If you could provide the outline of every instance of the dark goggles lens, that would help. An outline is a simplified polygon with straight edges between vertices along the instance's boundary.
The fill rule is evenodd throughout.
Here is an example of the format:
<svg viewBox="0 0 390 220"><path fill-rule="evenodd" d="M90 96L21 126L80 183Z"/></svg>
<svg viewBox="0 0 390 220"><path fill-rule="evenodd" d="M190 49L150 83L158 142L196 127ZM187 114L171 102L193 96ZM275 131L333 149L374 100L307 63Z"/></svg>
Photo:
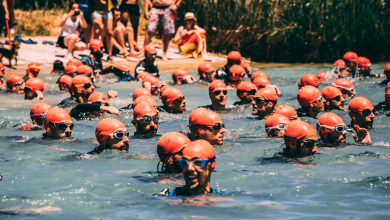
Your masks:
<svg viewBox="0 0 390 220"><path fill-rule="evenodd" d="M92 73L89 73L85 74L85 76L90 77L91 77Z"/></svg>
<svg viewBox="0 0 390 220"><path fill-rule="evenodd" d="M334 131L335 131L339 133L341 133L346 129L345 126L337 125L339 126L335 126Z"/></svg>
<svg viewBox="0 0 390 220"><path fill-rule="evenodd" d="M65 130L69 127L70 130L73 130L74 125L72 124L69 125L64 123L57 123L53 124L56 125L54 126L62 130Z"/></svg>
<svg viewBox="0 0 390 220"><path fill-rule="evenodd" d="M109 106L109 103L96 102L92 102L92 104L95 104L101 106Z"/></svg>
<svg viewBox="0 0 390 220"><path fill-rule="evenodd" d="M141 119L143 123L148 124L153 120L153 123L154 121L157 125L159 121L159 117L157 116L150 117L148 116L143 116Z"/></svg>
<svg viewBox="0 0 390 220"><path fill-rule="evenodd" d="M216 72L215 70L211 70L211 71L205 73L208 74L212 74Z"/></svg>
<svg viewBox="0 0 390 220"><path fill-rule="evenodd" d="M2 75L0 75L0 79L3 79L5 77Z"/></svg>
<svg viewBox="0 0 390 220"><path fill-rule="evenodd" d="M313 148L315 145L316 141L314 140L308 140L304 141L299 141L301 142L308 148Z"/></svg>
<svg viewBox="0 0 390 220"><path fill-rule="evenodd" d="M369 109L363 109L362 111L362 115L367 116L371 115L372 112L373 114L373 111Z"/></svg>
<svg viewBox="0 0 390 220"><path fill-rule="evenodd" d="M104 50L104 46L102 46L98 48L101 50Z"/></svg>
<svg viewBox="0 0 390 220"><path fill-rule="evenodd" d="M268 101L267 100L260 97L254 97L253 100L258 104L262 102Z"/></svg>
<svg viewBox="0 0 390 220"><path fill-rule="evenodd" d="M337 96L331 99L334 100L338 102L342 99L341 98L340 96Z"/></svg>
<svg viewBox="0 0 390 220"><path fill-rule="evenodd" d="M211 127L216 130L220 130L220 129L225 127L223 123L221 124L216 124Z"/></svg>
<svg viewBox="0 0 390 220"><path fill-rule="evenodd" d="M185 96L182 96L178 97L174 100L180 103L184 100L185 100Z"/></svg>
<svg viewBox="0 0 390 220"><path fill-rule="evenodd" d="M91 87L93 85L90 83L85 83L84 86L85 89L87 89Z"/></svg>
<svg viewBox="0 0 390 220"><path fill-rule="evenodd" d="M24 87L24 92L26 93L32 90L28 87Z"/></svg>
<svg viewBox="0 0 390 220"><path fill-rule="evenodd" d="M156 56L158 54L156 53L145 53L149 56Z"/></svg>
<svg viewBox="0 0 390 220"><path fill-rule="evenodd" d="M60 82L59 84L62 86L68 86L70 84L68 83Z"/></svg>
<svg viewBox="0 0 390 220"><path fill-rule="evenodd" d="M217 90L213 92L214 94L219 95L221 94L221 91L225 96L227 94L227 90Z"/></svg>

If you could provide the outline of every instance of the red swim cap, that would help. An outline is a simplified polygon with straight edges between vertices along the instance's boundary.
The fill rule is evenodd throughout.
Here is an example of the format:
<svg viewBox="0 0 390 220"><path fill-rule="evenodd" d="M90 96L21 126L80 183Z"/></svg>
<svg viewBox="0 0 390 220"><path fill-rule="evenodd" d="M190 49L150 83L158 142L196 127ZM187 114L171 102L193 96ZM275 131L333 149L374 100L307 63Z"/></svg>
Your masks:
<svg viewBox="0 0 390 220"><path fill-rule="evenodd" d="M241 54L237 51L231 51L228 55L227 60L228 58L228 63L232 63L239 64L241 63L241 58L242 60Z"/></svg>
<svg viewBox="0 0 390 220"><path fill-rule="evenodd" d="M103 46L104 46L102 41L98 39L94 39L90 41L89 45L89 49L96 51L97 49Z"/></svg>
<svg viewBox="0 0 390 220"><path fill-rule="evenodd" d="M290 119L288 120L293 120L297 119L297 114L294 108L288 105L284 104L282 105L276 106L273 111L272 114L280 114L285 116Z"/></svg>
<svg viewBox="0 0 390 220"><path fill-rule="evenodd" d="M321 72L317 73L316 78L317 76L318 81L325 81L326 73L324 72Z"/></svg>
<svg viewBox="0 0 390 220"><path fill-rule="evenodd" d="M344 54L343 59L349 61L356 61L356 60L358 57L358 55L354 52L348 52Z"/></svg>
<svg viewBox="0 0 390 220"><path fill-rule="evenodd" d="M184 70L182 69L177 69L173 71L172 76L173 81L175 82L179 81L176 79L181 78L184 76L188 75L188 73Z"/></svg>
<svg viewBox="0 0 390 220"><path fill-rule="evenodd" d="M271 84L270 80L268 78L264 77L258 77L256 78L252 81L255 86L260 89L261 88L265 88L266 86Z"/></svg>
<svg viewBox="0 0 390 220"><path fill-rule="evenodd" d="M74 85L83 85L87 83L93 84L92 83L92 82L90 78L84 75L76 75L72 80L72 86L75 87L77 87Z"/></svg>
<svg viewBox="0 0 390 220"><path fill-rule="evenodd" d="M183 93L178 89L171 87L173 88L166 89L161 95L162 102L164 106L169 106L174 100L180 96L182 96L184 97Z"/></svg>
<svg viewBox="0 0 390 220"><path fill-rule="evenodd" d="M309 85L316 87L318 87L319 83L317 76L313 74L309 73L304 75L303 75L300 80L300 84L304 86Z"/></svg>
<svg viewBox="0 0 390 220"><path fill-rule="evenodd" d="M118 129L121 128L126 128L124 124L120 121L116 119L110 118L106 118L102 120L96 125L95 134L96 138L100 145L103 145L110 135L112 133Z"/></svg>
<svg viewBox="0 0 390 220"><path fill-rule="evenodd" d="M27 72L28 72L32 73L34 77L37 77L39 73L41 68L39 63L35 62L31 62L28 66L27 68Z"/></svg>
<svg viewBox="0 0 390 220"><path fill-rule="evenodd" d="M231 66L229 70L230 74L229 75L229 79L233 81L237 81L241 80L245 77L246 71L242 66L238 65L234 64L236 65Z"/></svg>
<svg viewBox="0 0 390 220"><path fill-rule="evenodd" d="M343 78L339 79L337 79L333 82L332 86L336 87L340 89L347 89L354 88L354 87L353 83L350 80Z"/></svg>
<svg viewBox="0 0 390 220"><path fill-rule="evenodd" d="M321 96L321 92L315 87L310 85L308 85L300 88L297 94L297 100L302 107L306 107L313 103Z"/></svg>
<svg viewBox="0 0 390 220"><path fill-rule="evenodd" d="M77 75L84 75L91 74L92 77L93 73L93 69L90 66L86 65L79 65L81 66L77 67L76 72Z"/></svg>
<svg viewBox="0 0 390 220"><path fill-rule="evenodd" d="M288 146L292 144L296 140L301 139L308 135L309 133L314 132L315 134L315 131L313 127L311 125L304 121L295 120L290 123L290 124L286 129L285 131L284 138L285 145Z"/></svg>
<svg viewBox="0 0 390 220"><path fill-rule="evenodd" d="M322 114L318 119L316 126L317 131L320 136L320 137L325 138L329 132L330 132L334 129L330 129L323 126L334 127L338 125L342 125L345 126L345 124L343 120L336 114L331 112L327 112L327 113Z"/></svg>
<svg viewBox="0 0 390 220"><path fill-rule="evenodd" d="M244 91L257 90L257 88L254 83L247 81L245 81L241 83L237 86L237 94L240 91Z"/></svg>
<svg viewBox="0 0 390 220"><path fill-rule="evenodd" d="M358 57L358 60L357 58L356 62L359 67L363 68L367 66L371 66L371 63L369 59L365 57Z"/></svg>
<svg viewBox="0 0 390 220"><path fill-rule="evenodd" d="M268 78L267 74L261 71L258 71L254 72L251 76L251 81L253 82L254 79L258 77L263 77Z"/></svg>
<svg viewBox="0 0 390 220"><path fill-rule="evenodd" d="M159 79L151 75L147 75L143 80L142 84L144 85L145 82L149 82L152 86L160 84L159 83Z"/></svg>
<svg viewBox="0 0 390 220"><path fill-rule="evenodd" d="M94 91L96 92L91 93L88 99L88 102L104 102L104 103L108 102L108 98L107 97L104 93L98 91Z"/></svg>
<svg viewBox="0 0 390 220"><path fill-rule="evenodd" d="M64 83L64 84L68 84L67 87L70 88L71 86L71 85L73 78L68 75L62 75L59 79L59 84Z"/></svg>
<svg viewBox="0 0 390 220"><path fill-rule="evenodd" d="M33 91L35 92L38 91L44 92L44 88L45 88L43 80L42 80L39 78L31 78L26 81L25 87L29 88Z"/></svg>
<svg viewBox="0 0 390 220"><path fill-rule="evenodd" d="M360 96L361 97L357 97L353 98L349 104L348 109L349 115L351 116L354 114L356 114L356 111L361 111L366 108L368 108L373 109L373 105L367 98Z"/></svg>
<svg viewBox="0 0 390 220"><path fill-rule="evenodd" d="M276 104L278 100L278 96L275 90L276 89L270 88L261 88L256 92L255 97L260 97L265 99L266 100L274 101L276 106Z"/></svg>
<svg viewBox="0 0 390 220"><path fill-rule="evenodd" d="M21 76L14 74L12 74L8 76L6 80L6 84L8 89L12 89L12 87L16 84L23 82L24 82L23 76L22 78Z"/></svg>
<svg viewBox="0 0 390 220"><path fill-rule="evenodd" d="M210 159L216 156L215 153L214 147L207 141L203 140L197 140L187 144L184 148L182 152L183 157L187 157L205 159ZM215 169L216 158L213 162L208 162L208 166L210 167L211 171Z"/></svg>
<svg viewBox="0 0 390 220"><path fill-rule="evenodd" d="M386 94L385 92L385 101L387 106L390 107L390 90L387 90Z"/></svg>
<svg viewBox="0 0 390 220"><path fill-rule="evenodd" d="M201 63L198 67L198 73L199 75L204 72L208 72L213 69L214 69L212 65L211 64L207 62L205 62Z"/></svg>
<svg viewBox="0 0 390 220"><path fill-rule="evenodd" d="M266 119L265 126L265 128L268 136L269 131L273 130L272 129L270 130L266 128L270 128L278 126L280 124L285 124L283 125L288 126L290 123L290 121L286 116L278 114L274 114L272 115Z"/></svg>
<svg viewBox="0 0 390 220"><path fill-rule="evenodd" d="M160 89L160 99L162 94L162 93L169 88L174 88L168 85L163 85Z"/></svg>
<svg viewBox="0 0 390 220"><path fill-rule="evenodd" d="M147 76L151 74L145 71L144 71L140 73L139 73L136 78L138 82L140 79L143 79Z"/></svg>
<svg viewBox="0 0 390 220"><path fill-rule="evenodd" d="M152 97L151 93L146 89L144 88L140 88L136 89L133 93L133 101L139 97L142 96L148 96Z"/></svg>
<svg viewBox="0 0 390 220"><path fill-rule="evenodd" d="M157 51L155 47L153 45L149 44L148 45L144 47L145 52L150 54L154 54L158 52Z"/></svg>
<svg viewBox="0 0 390 220"><path fill-rule="evenodd" d="M343 59L338 59L334 64L335 67L339 70L343 69L347 66L346 65Z"/></svg>
<svg viewBox="0 0 390 220"><path fill-rule="evenodd" d="M129 66L127 64L121 63L119 63L115 65L115 67L123 71L130 73L131 72Z"/></svg>
<svg viewBox="0 0 390 220"><path fill-rule="evenodd" d="M321 92L322 96L327 100L333 99L335 97L339 95L341 96L339 97L342 97L342 93L341 92L338 88L331 86L326 86L328 87L324 87Z"/></svg>
<svg viewBox="0 0 390 220"><path fill-rule="evenodd" d="M390 82L388 82L386 86L386 90L389 90L390 88Z"/></svg>
<svg viewBox="0 0 390 220"><path fill-rule="evenodd" d="M385 68L384 66L384 71L390 71L390 63L388 63L389 64L386 64Z"/></svg>
<svg viewBox="0 0 390 220"><path fill-rule="evenodd" d="M73 64L70 64L66 66L64 70L64 72L67 76L68 75L76 73L77 67L77 66Z"/></svg>
<svg viewBox="0 0 390 220"><path fill-rule="evenodd" d="M52 125L49 123L58 123L64 121L71 121L71 118L68 112L61 108L57 107L51 109L46 113L45 118L45 129L47 129L51 127Z"/></svg>
<svg viewBox="0 0 390 220"><path fill-rule="evenodd" d="M68 66L69 65L75 65L77 67L81 65L83 65L83 64L80 60L76 58L73 58L69 60L66 65Z"/></svg>
<svg viewBox="0 0 390 220"><path fill-rule="evenodd" d="M223 81L219 80L214 80L211 84L210 82L209 89L209 93L211 93L217 90L227 90L227 86L226 85Z"/></svg>
<svg viewBox="0 0 390 220"><path fill-rule="evenodd" d="M141 117L147 113L158 113L157 109L148 102L140 102L134 109L134 121Z"/></svg>
<svg viewBox="0 0 390 220"><path fill-rule="evenodd" d="M222 119L221 118L218 114L213 111L203 108L198 108L196 109L190 113L189 118L189 125L213 125L218 122L222 123Z"/></svg>
<svg viewBox="0 0 390 220"><path fill-rule="evenodd" d="M150 103L153 107L157 108L157 104L155 100L150 96L141 96L137 98L133 101L132 108L134 109L139 103L146 102Z"/></svg>
<svg viewBox="0 0 390 220"><path fill-rule="evenodd" d="M53 108L48 104L44 102L40 101L32 106L30 110L30 115L31 119L41 116L41 114L44 114L48 112L48 111Z"/></svg>
<svg viewBox="0 0 390 220"><path fill-rule="evenodd" d="M163 163L168 163L174 155L170 156L169 155L177 152L181 150L184 146L185 145L191 142L191 141L188 137L181 133L177 132L167 132L160 137L158 142L157 145L157 152L160 159Z"/></svg>

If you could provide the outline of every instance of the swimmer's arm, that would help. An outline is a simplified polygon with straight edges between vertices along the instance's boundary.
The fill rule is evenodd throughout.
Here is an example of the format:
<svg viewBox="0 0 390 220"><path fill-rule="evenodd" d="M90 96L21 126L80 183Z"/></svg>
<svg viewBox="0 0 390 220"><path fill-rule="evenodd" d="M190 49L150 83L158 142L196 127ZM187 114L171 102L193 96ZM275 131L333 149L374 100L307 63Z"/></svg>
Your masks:
<svg viewBox="0 0 390 220"><path fill-rule="evenodd" d="M74 109L78 112L91 112L100 111L101 106L95 104L85 103L86 104L81 104L77 105Z"/></svg>
<svg viewBox="0 0 390 220"><path fill-rule="evenodd" d="M179 44L182 38L183 26L180 26L178 29L174 38L173 41L175 44Z"/></svg>
<svg viewBox="0 0 390 220"><path fill-rule="evenodd" d="M101 71L100 74L103 75L110 73L113 73L115 69L118 69L116 67L110 66L106 68Z"/></svg>

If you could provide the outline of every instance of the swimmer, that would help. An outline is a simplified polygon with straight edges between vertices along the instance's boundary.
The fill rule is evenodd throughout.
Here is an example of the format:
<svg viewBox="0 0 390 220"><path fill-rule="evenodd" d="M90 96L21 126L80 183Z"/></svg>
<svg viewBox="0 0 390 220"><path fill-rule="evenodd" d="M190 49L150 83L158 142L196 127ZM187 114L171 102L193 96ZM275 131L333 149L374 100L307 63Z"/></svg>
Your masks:
<svg viewBox="0 0 390 220"><path fill-rule="evenodd" d="M71 65L75 65L77 67L84 64L82 62L80 59L76 58L73 58L69 60L66 64L66 66Z"/></svg>
<svg viewBox="0 0 390 220"><path fill-rule="evenodd" d="M346 71L347 71L353 76L351 77L355 77L356 73L357 73L357 69L356 60L358 59L358 55L354 52L348 52L344 54L343 59L346 65Z"/></svg>
<svg viewBox="0 0 390 220"><path fill-rule="evenodd" d="M95 76L98 77L101 71L103 70L102 59L104 51L105 51L104 46L102 41L98 39L94 39L89 42L90 55L86 56L79 60L85 65L87 65L91 67Z"/></svg>
<svg viewBox="0 0 390 220"><path fill-rule="evenodd" d="M144 80L143 78L142 86L148 90L152 95L158 95L160 91L160 87L161 85L159 79L151 75L147 75L149 76L145 76Z"/></svg>
<svg viewBox="0 0 390 220"><path fill-rule="evenodd" d="M352 98L357 94L353 84L350 80L346 79L337 79L333 82L332 86L336 87L337 88L342 92L344 100L345 99L348 97L350 97Z"/></svg>
<svg viewBox="0 0 390 220"><path fill-rule="evenodd" d="M190 138L192 141L202 139L207 141L213 145L222 145L224 140L224 135L226 132L224 124L220 116L216 113L210 110L203 108L198 108L190 113L189 118L189 124L188 126L190 130Z"/></svg>
<svg viewBox="0 0 390 220"><path fill-rule="evenodd" d="M328 87L323 88L321 92L322 96L325 100L324 104L325 108L324 110L326 111L330 111L334 109L337 110L344 110L344 104L345 100L343 97L343 95L339 89L335 87L331 86L326 86Z"/></svg>
<svg viewBox="0 0 390 220"><path fill-rule="evenodd" d="M238 85L236 93L240 101L234 103L234 105L240 105L251 104L253 100L253 98L257 91L257 87L252 83L248 81L244 81Z"/></svg>
<svg viewBox="0 0 390 220"><path fill-rule="evenodd" d="M148 72L150 74L155 77L159 77L159 70L155 61L156 60L157 52L156 48L153 45L149 44L144 48L145 54L145 59L139 62L136 67L135 70L135 76L136 78L138 74L144 71Z"/></svg>
<svg viewBox="0 0 390 220"><path fill-rule="evenodd" d="M318 119L316 125L316 129L323 143L327 145L332 144L338 144L346 142L346 138L347 132L353 132L349 127L345 125L344 121L337 115L334 113L328 112L321 115ZM357 127L355 124L356 127L355 130L357 130L357 136L354 134L352 135L356 142L364 144L371 144L371 141L369 133L366 129Z"/></svg>
<svg viewBox="0 0 390 220"><path fill-rule="evenodd" d="M127 64L123 63L119 63L114 66L110 66L104 69L100 74L101 75L105 75L110 73L114 73L115 75L119 77L119 78L118 82L133 81L135 81L135 79L132 75L131 77L131 72L129 67Z"/></svg>
<svg viewBox="0 0 390 220"><path fill-rule="evenodd" d="M52 69L51 74L55 74L62 75L64 74L64 65L62 61L60 60L55 60L53 64L53 71Z"/></svg>
<svg viewBox="0 0 390 220"><path fill-rule="evenodd" d="M238 65L232 65L229 70L229 80L228 87L230 87L234 89L238 87L238 84L239 86L241 82L245 81L246 71L242 66Z"/></svg>
<svg viewBox="0 0 390 220"><path fill-rule="evenodd" d="M44 139L58 139L68 137L70 137L72 132L73 126L74 126L70 116L64 109L56 107L51 109L46 113L45 118L44 124L46 133L44 134L43 135Z"/></svg>
<svg viewBox="0 0 390 220"><path fill-rule="evenodd" d="M199 64L198 69L198 74L200 78L199 80L207 82L211 82L210 83L214 81L216 77L216 72L214 68L211 64L207 62L202 62L204 63Z"/></svg>
<svg viewBox="0 0 390 220"><path fill-rule="evenodd" d="M157 171L167 173L181 173L182 169L179 162L182 157L182 152L185 145L190 143L192 141L188 137L181 133L177 132L167 132L160 137L157 146L157 153L160 160L157 166ZM159 167L161 163L162 164L161 171Z"/></svg>
<svg viewBox="0 0 390 220"><path fill-rule="evenodd" d="M302 121L294 120L290 124L286 129L284 135L284 142L286 147L283 151L282 155L289 158L296 158L308 156L313 155L317 152L317 148L316 143L318 139L316 135L316 132L313 127L306 122Z"/></svg>
<svg viewBox="0 0 390 220"><path fill-rule="evenodd" d="M321 82L326 81L326 72L321 72L317 73L316 78L317 76L318 81Z"/></svg>
<svg viewBox="0 0 390 220"><path fill-rule="evenodd" d="M152 136L156 135L158 128L159 118L157 109L147 102L142 102L137 105L134 109L134 119L132 122L136 129L136 131L133 135L152 135Z"/></svg>
<svg viewBox="0 0 390 220"><path fill-rule="evenodd" d="M44 102L40 101L32 106L30 110L30 116L33 124L35 125L42 126L43 128L44 124L45 116L50 109L51 111L52 107L50 105Z"/></svg>
<svg viewBox="0 0 390 220"><path fill-rule="evenodd" d="M337 79L338 78L344 78L350 74L346 69L346 65L344 60L342 59L338 59L340 60L335 61L333 71L332 69L333 74L334 72L333 77Z"/></svg>
<svg viewBox="0 0 390 220"><path fill-rule="evenodd" d="M25 82L26 81L31 78L35 78L39 76L38 75L40 71L41 67L40 67L39 63L33 62L29 64L26 70L26 74L23 78Z"/></svg>
<svg viewBox="0 0 390 220"><path fill-rule="evenodd" d="M323 111L324 111L324 103L326 100L322 97L321 93L316 87L309 85L300 88L297 94L297 97L298 103L302 107L296 110L298 114L299 117L307 117L316 118L319 113Z"/></svg>
<svg viewBox="0 0 390 220"><path fill-rule="evenodd" d="M288 105L284 104L283 105L279 105L275 107L271 115L276 114L280 114L285 116L291 121L296 120L300 120L294 108Z"/></svg>
<svg viewBox="0 0 390 220"><path fill-rule="evenodd" d="M171 187L163 190L157 195L166 196L190 196L201 195L207 193L218 193L215 189L211 188L210 183L212 171L215 169L216 159L215 151L212 145L206 141L202 140L199 140L186 144L182 152L182 157L179 161L179 165L181 166L183 175L186 185L181 187Z"/></svg>
<svg viewBox="0 0 390 220"><path fill-rule="evenodd" d="M186 84L190 84L196 82L195 78L193 76L189 75L188 74L185 70L179 69L177 69L173 71L172 75L173 83L176 85Z"/></svg>
<svg viewBox="0 0 390 220"><path fill-rule="evenodd" d="M161 92L161 97L163 105L158 107L159 112L164 112L176 114L180 113L184 113L186 110L186 100L183 94L179 89L173 88L167 88L162 94Z"/></svg>
<svg viewBox="0 0 390 220"><path fill-rule="evenodd" d="M378 84L381 86L387 86L390 81L390 63L388 63L384 68L384 72L381 76L381 77L385 77L387 78L380 83Z"/></svg>
<svg viewBox="0 0 390 220"><path fill-rule="evenodd" d="M355 124L361 128L369 129L372 129L374 120L375 118L374 112L374 108L372 104L367 98L363 97L357 97L353 99L352 99L348 107L348 112L351 119L351 127L354 127Z"/></svg>
<svg viewBox="0 0 390 220"><path fill-rule="evenodd" d="M76 75L83 75L89 77L94 84L95 80L95 76L93 70L90 66L86 65L81 65L77 67L76 71Z"/></svg>
<svg viewBox="0 0 390 220"><path fill-rule="evenodd" d="M302 88L303 86L310 85L316 87L317 89L319 85L319 81L316 75L309 73L304 75L303 75L298 83L298 88Z"/></svg>
<svg viewBox="0 0 390 220"><path fill-rule="evenodd" d="M88 101L88 97L89 97L91 93L93 93L95 88L90 78L86 76L82 75L77 75L79 76L75 76L72 80L71 87L69 90L71 97L65 99L60 102L57 106L65 108L68 107L73 107L81 103L87 103Z"/></svg>
<svg viewBox="0 0 390 220"><path fill-rule="evenodd" d="M265 127L266 133L268 137L283 137L285 132L286 127L290 125L291 122L286 116L278 114L274 114L267 118L267 119L265 123Z"/></svg>
<svg viewBox="0 0 390 220"><path fill-rule="evenodd" d="M390 90L388 89L386 89L385 97L385 101L383 102L381 102L374 107L374 114L377 115L383 115L390 116ZM389 82L389 86L390 88L390 84Z"/></svg>
<svg viewBox="0 0 390 220"><path fill-rule="evenodd" d="M23 77L20 76L15 74L12 74L8 76L6 80L7 92L9 93L24 94L25 81L24 81Z"/></svg>
<svg viewBox="0 0 390 220"><path fill-rule="evenodd" d="M228 54L227 59L227 64L224 66L216 70L216 79L218 79L223 80L225 84L229 84L229 76L231 76L230 69L233 65L240 65L241 63L242 58L240 53L237 51L232 51ZM251 76L249 75L248 75L249 77Z"/></svg>
<svg viewBox="0 0 390 220"><path fill-rule="evenodd" d="M108 99L106 95L104 93L96 91L96 92L91 93L89 97L88 98L88 103L80 104L79 104L73 108L70 112L70 116L76 119L76 120L87 119L92 119L102 117L104 112L108 112L107 113L119 115L120 111L116 108L112 106L109 106Z"/></svg>
<svg viewBox="0 0 390 220"><path fill-rule="evenodd" d="M73 79L71 76L67 75L64 75L60 76L60 77L58 81L60 91L62 91L69 92L70 86L71 88L71 83Z"/></svg>
<svg viewBox="0 0 390 220"><path fill-rule="evenodd" d="M78 66L71 64L70 64L66 66L64 72L64 74L69 76L73 78L75 75L76 77L76 73ZM81 66L80 64L79 66Z"/></svg>
<svg viewBox="0 0 390 220"><path fill-rule="evenodd" d="M203 106L201 106L201 107L217 111L225 109L225 107L227 100L227 87L225 83L223 81L219 80L216 80L209 84L209 96L212 103L211 105Z"/></svg>
<svg viewBox="0 0 390 220"><path fill-rule="evenodd" d="M258 71L254 72L251 76L251 81L253 84L253 80L258 77L263 77L268 78L267 74L261 71Z"/></svg>
<svg viewBox="0 0 390 220"><path fill-rule="evenodd" d="M370 60L368 58L364 57L358 57L358 60L357 58L356 62L359 72L359 76L363 78L365 78L370 77L370 78L374 77L379 78L380 76L379 74L371 75L372 66Z"/></svg>
<svg viewBox="0 0 390 220"><path fill-rule="evenodd" d="M97 155L104 151L109 149L114 150L118 150L124 153L129 153L129 139L130 135L125 125L120 121L116 119L110 118L105 118L100 121L96 126L95 134L96 138L100 145L92 151L87 154L93 154Z"/></svg>
<svg viewBox="0 0 390 220"><path fill-rule="evenodd" d="M39 99L37 100L42 100L43 98L43 94L45 86L44 87L44 82L39 78L29 78L25 83L24 92L25 100L32 100L35 98Z"/></svg>
<svg viewBox="0 0 390 220"><path fill-rule="evenodd" d="M257 91L253 98L252 104L253 108L252 115L257 115L259 120L266 119L272 114L272 113L276 105L278 100L278 96L275 90L271 88L262 88Z"/></svg>
<svg viewBox="0 0 390 220"><path fill-rule="evenodd" d="M133 101L139 97L144 96L148 96L152 97L151 93L145 88L139 88L134 91L132 96L133 100Z"/></svg>

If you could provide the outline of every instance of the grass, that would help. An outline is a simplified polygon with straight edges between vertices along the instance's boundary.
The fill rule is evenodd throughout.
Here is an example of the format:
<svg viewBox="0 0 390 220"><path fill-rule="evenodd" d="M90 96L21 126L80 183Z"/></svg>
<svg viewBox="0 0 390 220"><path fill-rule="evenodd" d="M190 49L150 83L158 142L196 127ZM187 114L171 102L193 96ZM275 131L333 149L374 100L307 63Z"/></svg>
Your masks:
<svg viewBox="0 0 390 220"><path fill-rule="evenodd" d="M25 11L18 9L15 10L16 19L16 23L15 28L16 34L21 34L24 36L58 36L61 31L60 23L62 15L66 12L63 10L45 10Z"/></svg>

